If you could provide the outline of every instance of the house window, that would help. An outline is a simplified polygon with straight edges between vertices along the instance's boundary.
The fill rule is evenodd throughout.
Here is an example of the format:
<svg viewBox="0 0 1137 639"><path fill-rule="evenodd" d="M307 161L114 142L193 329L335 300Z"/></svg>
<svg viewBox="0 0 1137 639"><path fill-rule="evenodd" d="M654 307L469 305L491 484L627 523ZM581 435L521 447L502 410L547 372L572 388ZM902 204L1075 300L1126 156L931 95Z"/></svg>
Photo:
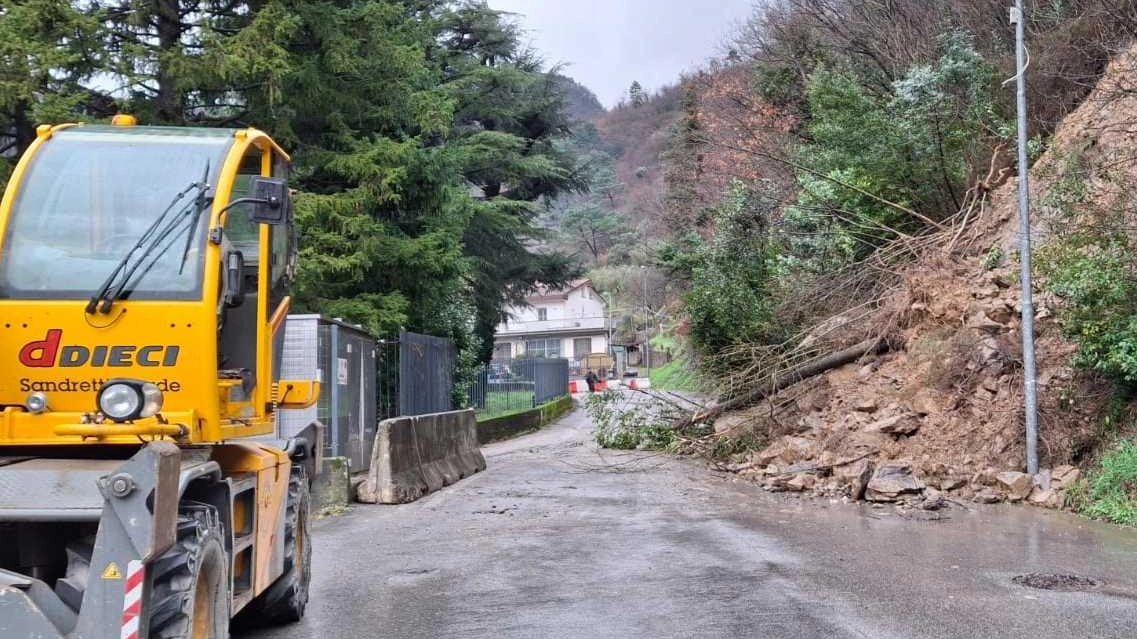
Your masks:
<svg viewBox="0 0 1137 639"><path fill-rule="evenodd" d="M547 321L548 317L548 308L538 308L537 313L538 321Z"/></svg>
<svg viewBox="0 0 1137 639"><path fill-rule="evenodd" d="M528 340L526 344L526 352L529 357L534 358L560 358L561 339L539 339L537 340Z"/></svg>
<svg viewBox="0 0 1137 639"><path fill-rule="evenodd" d="M573 346L573 357L578 360L592 353L592 348L591 344L592 340L589 336L585 338L580 338L574 339Z"/></svg>
<svg viewBox="0 0 1137 639"><path fill-rule="evenodd" d="M493 360L507 360L512 358L512 343L499 343L494 346Z"/></svg>

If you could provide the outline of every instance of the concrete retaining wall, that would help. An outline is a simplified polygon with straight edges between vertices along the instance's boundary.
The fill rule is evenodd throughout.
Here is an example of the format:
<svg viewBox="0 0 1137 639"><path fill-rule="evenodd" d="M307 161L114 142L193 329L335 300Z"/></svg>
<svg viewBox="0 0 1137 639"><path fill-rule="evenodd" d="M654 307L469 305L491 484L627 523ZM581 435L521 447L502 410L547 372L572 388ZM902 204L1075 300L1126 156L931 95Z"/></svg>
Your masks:
<svg viewBox="0 0 1137 639"><path fill-rule="evenodd" d="M358 501L365 503L397 504L410 502L485 469L485 460L478 446L477 427L473 411L469 410L383 420L379 425L373 450L371 466L366 479L359 485L356 496Z"/></svg>
<svg viewBox="0 0 1137 639"><path fill-rule="evenodd" d="M477 426L478 441L483 444L511 437L521 433L539 428L551 422L572 409L573 403L571 396L566 395L528 411L478 421Z"/></svg>

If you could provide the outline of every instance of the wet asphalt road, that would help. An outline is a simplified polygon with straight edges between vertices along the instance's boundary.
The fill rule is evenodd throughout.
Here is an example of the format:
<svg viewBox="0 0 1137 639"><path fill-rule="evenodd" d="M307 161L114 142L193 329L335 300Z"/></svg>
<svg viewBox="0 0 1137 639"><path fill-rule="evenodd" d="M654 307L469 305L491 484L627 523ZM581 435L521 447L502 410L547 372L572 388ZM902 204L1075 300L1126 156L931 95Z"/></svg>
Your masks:
<svg viewBox="0 0 1137 639"><path fill-rule="evenodd" d="M629 638L750 637L767 639L914 638L1137 638L1137 533L1035 509L1010 507L954 508L940 522L904 519L891 509L792 500L709 470L697 462L650 454L601 452L590 442L588 418L579 411L539 433L485 448L488 471L406 506L358 506L345 516L322 520L314 526L314 578L308 616L300 623L244 637L304 639L373 638ZM1030 590L1011 584L1013 575L1029 572L1077 573L1108 582L1108 591L1068 593Z"/></svg>

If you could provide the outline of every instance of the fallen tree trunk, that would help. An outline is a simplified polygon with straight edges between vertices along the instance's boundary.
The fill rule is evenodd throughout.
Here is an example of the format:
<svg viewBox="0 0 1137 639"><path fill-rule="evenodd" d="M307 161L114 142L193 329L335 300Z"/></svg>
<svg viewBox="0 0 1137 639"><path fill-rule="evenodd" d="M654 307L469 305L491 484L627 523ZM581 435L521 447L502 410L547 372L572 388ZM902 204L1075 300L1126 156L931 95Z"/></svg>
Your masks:
<svg viewBox="0 0 1137 639"><path fill-rule="evenodd" d="M785 389L792 385L830 370L854 362L868 354L879 354L888 350L888 342L882 338L873 338L846 349L807 362L774 377L770 383L728 400L710 409L695 414L672 425L677 430L715 418L724 412L758 402Z"/></svg>

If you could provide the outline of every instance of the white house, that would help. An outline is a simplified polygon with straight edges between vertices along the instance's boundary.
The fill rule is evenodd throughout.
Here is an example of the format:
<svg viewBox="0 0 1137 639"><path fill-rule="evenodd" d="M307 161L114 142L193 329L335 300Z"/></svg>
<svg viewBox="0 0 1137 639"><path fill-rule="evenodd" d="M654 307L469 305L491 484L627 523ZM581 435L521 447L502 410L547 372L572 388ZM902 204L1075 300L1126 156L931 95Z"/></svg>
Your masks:
<svg viewBox="0 0 1137 639"><path fill-rule="evenodd" d="M500 360L523 357L567 358L578 369L580 359L589 354L607 354L609 348L608 311L606 302L593 287L590 279L575 280L565 289L553 290L543 287L527 298L528 306L507 308L508 320L498 325L495 337L494 360Z"/></svg>

